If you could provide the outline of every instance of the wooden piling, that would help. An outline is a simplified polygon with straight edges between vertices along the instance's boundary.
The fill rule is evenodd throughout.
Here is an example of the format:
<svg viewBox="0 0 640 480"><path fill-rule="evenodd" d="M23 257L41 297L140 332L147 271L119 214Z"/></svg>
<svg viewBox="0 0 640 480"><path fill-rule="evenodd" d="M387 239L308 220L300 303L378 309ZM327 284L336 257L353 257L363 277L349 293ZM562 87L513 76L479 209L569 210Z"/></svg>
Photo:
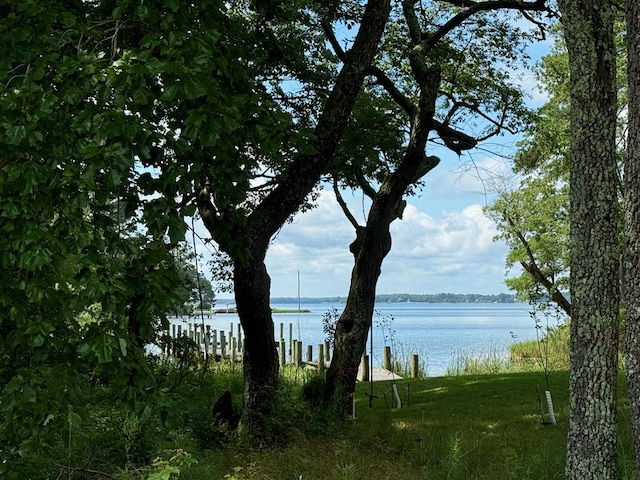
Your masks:
<svg viewBox="0 0 640 480"><path fill-rule="evenodd" d="M306 362L313 362L313 347L312 345L308 345L307 348Z"/></svg>
<svg viewBox="0 0 640 480"><path fill-rule="evenodd" d="M411 368L410 372L411 378L419 378L420 374L419 367L419 357L417 354L413 354L415 355L412 355L411 364Z"/></svg>
<svg viewBox="0 0 640 480"><path fill-rule="evenodd" d="M294 363L294 350L295 346L293 338L293 326L291 322L289 325L289 354L291 362Z"/></svg>
<svg viewBox="0 0 640 480"><path fill-rule="evenodd" d="M369 355L364 354L362 358L362 372L361 381L366 382L370 381L370 370Z"/></svg>
<svg viewBox="0 0 640 480"><path fill-rule="evenodd" d="M223 359L226 358L226 344L225 333L226 332L222 331L220 333L220 342L221 356Z"/></svg>
<svg viewBox="0 0 640 480"><path fill-rule="evenodd" d="M296 366L301 366L302 364L302 342L300 341L296 341L295 356L295 362L294 362Z"/></svg>
<svg viewBox="0 0 640 480"><path fill-rule="evenodd" d="M383 358L383 368L390 371L392 370L391 361L391 348L390 346L386 346L384 347Z"/></svg>
<svg viewBox="0 0 640 480"><path fill-rule="evenodd" d="M237 359L237 338L233 337L231 340L231 354L230 356L231 362L235 362Z"/></svg>
<svg viewBox="0 0 640 480"><path fill-rule="evenodd" d="M324 344L319 344L318 347L318 362L319 370L322 371L325 367L325 359L324 348Z"/></svg>
<svg viewBox="0 0 640 480"><path fill-rule="evenodd" d="M281 338L279 342L279 359L280 365L281 367L285 365L286 361L286 347L284 338Z"/></svg>

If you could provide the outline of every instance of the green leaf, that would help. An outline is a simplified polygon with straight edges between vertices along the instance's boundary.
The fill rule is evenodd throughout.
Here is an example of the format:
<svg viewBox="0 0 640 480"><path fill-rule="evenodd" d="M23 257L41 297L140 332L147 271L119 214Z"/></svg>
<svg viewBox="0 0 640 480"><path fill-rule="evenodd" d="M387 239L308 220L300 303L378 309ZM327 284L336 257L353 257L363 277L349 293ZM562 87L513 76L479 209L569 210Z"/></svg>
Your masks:
<svg viewBox="0 0 640 480"><path fill-rule="evenodd" d="M104 333L97 337L93 346L92 347L92 351L96 354L99 363L107 363L112 361L112 337Z"/></svg>
<svg viewBox="0 0 640 480"><path fill-rule="evenodd" d="M184 89L185 97L190 100L203 96L207 95L207 85L196 81L192 77L187 77L184 82Z"/></svg>
<svg viewBox="0 0 640 480"><path fill-rule="evenodd" d="M176 83L172 85L165 89L164 93L161 95L160 100L170 102L174 100L180 90L180 84Z"/></svg>
<svg viewBox="0 0 640 480"><path fill-rule="evenodd" d="M24 138L25 140L27 133L25 125L12 125L7 128L6 139L7 143L11 145L19 145Z"/></svg>
<svg viewBox="0 0 640 480"><path fill-rule="evenodd" d="M25 385L22 392L22 401L26 403L35 403L36 401L36 393L34 389L30 386L29 385Z"/></svg>
<svg viewBox="0 0 640 480"><path fill-rule="evenodd" d="M70 408L67 415L67 421L70 426L74 427L78 427L82 424L82 420L79 414L75 412Z"/></svg>
<svg viewBox="0 0 640 480"><path fill-rule="evenodd" d="M120 351L123 357L126 357L127 353L127 342L125 338L119 337L118 340L120 348Z"/></svg>

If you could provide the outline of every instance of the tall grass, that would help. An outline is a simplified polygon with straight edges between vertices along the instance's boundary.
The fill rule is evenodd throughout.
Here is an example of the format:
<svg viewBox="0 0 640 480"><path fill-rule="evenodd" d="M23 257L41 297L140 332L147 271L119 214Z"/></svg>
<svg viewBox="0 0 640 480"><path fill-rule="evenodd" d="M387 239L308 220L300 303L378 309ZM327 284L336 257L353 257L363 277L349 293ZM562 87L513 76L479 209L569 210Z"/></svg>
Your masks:
<svg viewBox="0 0 640 480"><path fill-rule="evenodd" d="M508 349L508 353L497 347L492 347L486 352L476 352L460 350L453 352L451 362L446 371L448 376L478 374L491 374L513 372L543 372L547 384L549 375L554 371L569 369L569 327L563 315L555 305L546 303L534 303L530 314L535 323L536 339L522 342L514 340Z"/></svg>
<svg viewBox="0 0 640 480"><path fill-rule="evenodd" d="M487 352L477 352L460 349L452 352L452 359L445 371L445 376L473 375L494 374L507 372L511 371L511 364L506 351L502 348L495 346L491 346Z"/></svg>
<svg viewBox="0 0 640 480"><path fill-rule="evenodd" d="M417 375L419 379L428 376L428 357L425 350L411 345L399 342L394 342L391 361L392 371L401 376L407 378L411 376L412 368L413 356L418 354L418 368Z"/></svg>
<svg viewBox="0 0 640 480"><path fill-rule="evenodd" d="M548 329L539 339L522 342L517 342L511 345L510 350L510 357L511 369L517 371L550 371L565 370L569 368L569 325L561 325L561 326Z"/></svg>
<svg viewBox="0 0 640 480"><path fill-rule="evenodd" d="M567 324L559 327L551 328L538 338L540 339L512 343L507 350L496 346L490 347L488 351L484 352L471 351L460 349L453 351L451 361L445 372L445 376L493 374L515 372L540 372L548 376L552 371L567 370L569 365L569 329Z"/></svg>

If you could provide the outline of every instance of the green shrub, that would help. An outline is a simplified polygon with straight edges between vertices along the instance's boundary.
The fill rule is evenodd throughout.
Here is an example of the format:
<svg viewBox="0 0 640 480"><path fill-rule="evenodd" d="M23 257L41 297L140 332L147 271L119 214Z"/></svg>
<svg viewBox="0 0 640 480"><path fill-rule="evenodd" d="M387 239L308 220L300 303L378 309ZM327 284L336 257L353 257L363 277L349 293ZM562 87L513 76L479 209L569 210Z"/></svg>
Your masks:
<svg viewBox="0 0 640 480"><path fill-rule="evenodd" d="M569 325L565 324L560 326L548 328L538 339L522 342L517 342L511 345L510 350L510 361L513 370L524 371L542 371L565 370L569 369Z"/></svg>

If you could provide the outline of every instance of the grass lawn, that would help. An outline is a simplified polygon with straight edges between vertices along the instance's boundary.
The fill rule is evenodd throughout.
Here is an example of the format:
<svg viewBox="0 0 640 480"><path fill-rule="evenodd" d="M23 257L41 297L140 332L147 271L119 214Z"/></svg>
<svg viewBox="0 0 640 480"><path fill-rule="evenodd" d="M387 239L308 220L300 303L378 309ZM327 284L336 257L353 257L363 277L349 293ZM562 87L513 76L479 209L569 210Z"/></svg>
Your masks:
<svg viewBox="0 0 640 480"><path fill-rule="evenodd" d="M199 456L199 464L183 471L180 478L186 480L220 479L241 480L335 480L492 479L556 479L564 477L564 462L568 417L568 376L566 372L553 372L550 383L558 425L542 425L536 385L544 391L543 374L530 372L493 375L443 377L398 381L397 387L403 403L402 409L391 409L391 382L374 383L374 406L369 409L369 384L359 384L356 393L357 419L346 424L310 429L308 425L300 425L289 446L280 451L248 452L233 447ZM620 377L619 446L620 479L636 479L631 447L628 405L624 380Z"/></svg>

